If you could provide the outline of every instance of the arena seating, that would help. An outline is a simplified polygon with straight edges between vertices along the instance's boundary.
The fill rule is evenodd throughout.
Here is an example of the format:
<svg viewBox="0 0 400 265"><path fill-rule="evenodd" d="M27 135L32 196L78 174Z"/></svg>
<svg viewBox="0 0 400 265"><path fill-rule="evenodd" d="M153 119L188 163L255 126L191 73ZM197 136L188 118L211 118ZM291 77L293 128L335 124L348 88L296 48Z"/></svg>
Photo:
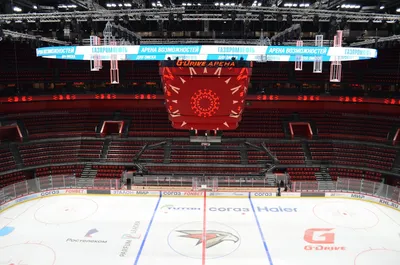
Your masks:
<svg viewBox="0 0 400 265"><path fill-rule="evenodd" d="M318 130L318 137L321 139L334 139L355 140L379 142L383 142L387 140L387 136L394 124L395 117L369 116L357 114L345 113L323 113L319 112L317 113L299 113L302 119L315 122Z"/></svg>
<svg viewBox="0 0 400 265"><path fill-rule="evenodd" d="M25 116L18 118L23 121L28 132L30 139L50 138L59 137L71 137L75 135L95 136L95 128L99 125L101 120L111 113L100 113L96 112L92 113L86 110L82 110L80 111L68 112L41 114L23 115Z"/></svg>
<svg viewBox="0 0 400 265"><path fill-rule="evenodd" d="M6 171L17 168L16 167L16 164L14 158L12 154L8 148L0 148L0 161L1 171Z"/></svg>
<svg viewBox="0 0 400 265"><path fill-rule="evenodd" d="M252 150L247 152L248 159L248 163L251 164L266 164L272 162L272 160L266 155L265 151L256 151Z"/></svg>
<svg viewBox="0 0 400 265"><path fill-rule="evenodd" d="M224 137L241 137L264 138L284 138L283 123L283 116L288 114L279 112L274 112L262 109L249 109L242 114L242 120L239 125L238 129L234 131L228 131L224 132Z"/></svg>
<svg viewBox="0 0 400 265"><path fill-rule="evenodd" d="M328 143L310 143L310 148L313 160L324 161L328 161L331 163L338 165L344 165L358 167L374 168L384 170L391 170L397 152L395 149L379 147L367 146L359 144L350 144Z"/></svg>
<svg viewBox="0 0 400 265"><path fill-rule="evenodd" d="M198 145L193 146L190 142L173 142L171 153L171 163L209 164L240 164L240 151L238 150L228 149L221 145L220 150L209 149L205 149Z"/></svg>
<svg viewBox="0 0 400 265"><path fill-rule="evenodd" d="M189 134L185 131L178 131L173 129L169 121L167 112L166 112L165 108L147 108L145 109L141 109L126 111L128 110L123 111L122 114L125 117L130 118L131 122L129 130L129 136L134 137L146 136L147 137L161 137L182 136L186 136Z"/></svg>
<svg viewBox="0 0 400 265"><path fill-rule="evenodd" d="M36 177L52 176L61 175L72 175L80 178L84 165L66 165L64 166L54 166L38 168L36 170Z"/></svg>
<svg viewBox="0 0 400 265"><path fill-rule="evenodd" d="M309 167L311 168L289 168L288 167L287 172L290 176L290 179L293 181L307 181L316 180L315 172L319 172L319 168L315 167L316 168Z"/></svg>
<svg viewBox="0 0 400 265"><path fill-rule="evenodd" d="M302 147L300 143L267 143L266 145L269 150L277 157L281 164L304 164L305 162L305 156Z"/></svg>
<svg viewBox="0 0 400 265"><path fill-rule="evenodd" d="M363 179L371 181L375 181L380 182L382 179L382 174L377 172L365 171L357 169L337 168L329 168L329 174L331 175L332 179L336 181L339 177L340 178Z"/></svg>
<svg viewBox="0 0 400 265"><path fill-rule="evenodd" d="M103 165L93 165L92 168L97 170L97 173L96 178L111 179L117 178L117 179L121 178L122 172L123 172L125 167L123 166Z"/></svg>
<svg viewBox="0 0 400 265"><path fill-rule="evenodd" d="M25 166L29 166L53 163L69 163L99 159L103 144L102 140L91 141L89 140L84 140L80 141L59 141L55 142L33 143L24 144L19 146L22 159Z"/></svg>
<svg viewBox="0 0 400 265"><path fill-rule="evenodd" d="M110 144L109 149L107 155L107 161L114 162L133 162L133 160L135 156L142 148L146 143L147 142L133 141L112 141Z"/></svg>
<svg viewBox="0 0 400 265"><path fill-rule="evenodd" d="M157 174L162 174L167 172L188 173L204 173L208 174L217 175L222 173L225 174L227 173L232 175L244 175L248 174L250 175L254 174L258 174L262 168L260 167L209 167L191 166L148 166L147 168L150 173Z"/></svg>
<svg viewBox="0 0 400 265"><path fill-rule="evenodd" d="M23 172L13 172L15 173L11 173L0 176L0 188L16 183L22 181L26 178Z"/></svg>

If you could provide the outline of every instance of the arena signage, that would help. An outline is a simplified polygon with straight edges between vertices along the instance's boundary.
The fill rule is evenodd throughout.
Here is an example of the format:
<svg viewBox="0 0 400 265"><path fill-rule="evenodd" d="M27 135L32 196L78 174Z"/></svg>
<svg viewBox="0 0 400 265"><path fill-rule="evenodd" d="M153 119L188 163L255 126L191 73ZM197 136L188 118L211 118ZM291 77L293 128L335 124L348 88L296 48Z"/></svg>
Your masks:
<svg viewBox="0 0 400 265"><path fill-rule="evenodd" d="M40 196L43 197L47 196L56 195L60 193L60 190L52 190L50 191L46 191L41 193Z"/></svg>
<svg viewBox="0 0 400 265"><path fill-rule="evenodd" d="M213 63L221 64L221 61L231 61L233 57L246 61L294 61L298 60L298 56L302 56L302 62L310 62L316 59L324 61L348 61L369 59L377 57L377 50L373 49L348 47L344 48L340 47L324 47L306 46L302 47L290 46L248 46L212 45L123 45L119 46L71 46L47 47L37 48L36 52L38 57L73 60L93 60L94 55L101 60L111 60L111 55L117 56L117 60L155 60L162 61L177 57L181 60L198 61L214 61Z"/></svg>
<svg viewBox="0 0 400 265"><path fill-rule="evenodd" d="M175 66L180 67L236 67L237 64L236 61L200 61L182 60L178 60L177 62L176 60Z"/></svg>
<svg viewBox="0 0 400 265"><path fill-rule="evenodd" d="M377 197L362 194L352 193L345 193L341 192L343 193L325 193L325 197L335 197L352 198L369 201L374 202L388 206L395 209L399 209L400 211L400 206L398 203L388 200Z"/></svg>
<svg viewBox="0 0 400 265"><path fill-rule="evenodd" d="M112 190L111 189L110 194L115 195L136 195L143 196L154 195L158 195L161 194L157 191L153 191L139 190Z"/></svg>
<svg viewBox="0 0 400 265"><path fill-rule="evenodd" d="M83 189L68 189L64 191L66 192L64 193L69 194L87 194L87 190Z"/></svg>
<svg viewBox="0 0 400 265"><path fill-rule="evenodd" d="M252 192L251 195L253 197L275 197L276 195L276 193L268 192Z"/></svg>
<svg viewBox="0 0 400 265"><path fill-rule="evenodd" d="M161 195L164 196L182 196L183 194L183 192L177 191L165 191L161 192Z"/></svg>

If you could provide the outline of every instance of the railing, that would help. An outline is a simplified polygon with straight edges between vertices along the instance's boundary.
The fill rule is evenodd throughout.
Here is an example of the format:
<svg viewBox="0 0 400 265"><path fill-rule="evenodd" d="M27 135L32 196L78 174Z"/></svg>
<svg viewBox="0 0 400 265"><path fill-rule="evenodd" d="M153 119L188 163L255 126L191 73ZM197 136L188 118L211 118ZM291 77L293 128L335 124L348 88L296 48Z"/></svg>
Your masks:
<svg viewBox="0 0 400 265"><path fill-rule="evenodd" d="M0 189L0 204L2 204L13 199L30 194L35 193L41 192L47 190L67 188L77 188L100 189L105 189L109 190L114 189L120 189L120 181L117 179L87 179L77 178L73 176L46 176L48 177L43 177L24 181L13 184Z"/></svg>
<svg viewBox="0 0 400 265"><path fill-rule="evenodd" d="M211 186L212 180L216 178L218 179L218 183L214 183L213 186L232 187L271 187L271 185L265 177L252 177L236 176L230 177L214 175L209 175L202 177L195 176L163 175L156 176L151 176L135 177L135 185L152 186L193 186L193 177L201 179L205 183L202 183Z"/></svg>
<svg viewBox="0 0 400 265"><path fill-rule="evenodd" d="M382 183L359 179L355 179L339 178L336 182L332 182L331 185L327 183L314 181L296 182L293 183L291 189L292 191L301 192L314 192L319 191L323 192L327 191L334 192L353 192L357 193L368 194L379 197L398 202L400 202L400 188L387 185Z"/></svg>
<svg viewBox="0 0 400 265"><path fill-rule="evenodd" d="M49 176L28 180L22 181L0 189L0 204L4 203L19 197L48 190L68 188L102 189L106 190L121 189L121 183L119 179L90 179L76 178L73 176ZM291 191L302 192L323 192L327 191L334 192L353 192L357 193L368 194L400 203L400 188L391 186L381 183L356 179L341 179L336 182L318 182L314 181L304 182L294 182L291 186ZM220 178L218 181L218 187L246 188L255 187L271 187L266 184L266 179L254 179L250 178L246 180L245 178L240 179ZM174 179L176 180L171 182L172 178L163 176L157 177L143 177L143 181L142 185L159 186L192 186L193 181L192 177Z"/></svg>

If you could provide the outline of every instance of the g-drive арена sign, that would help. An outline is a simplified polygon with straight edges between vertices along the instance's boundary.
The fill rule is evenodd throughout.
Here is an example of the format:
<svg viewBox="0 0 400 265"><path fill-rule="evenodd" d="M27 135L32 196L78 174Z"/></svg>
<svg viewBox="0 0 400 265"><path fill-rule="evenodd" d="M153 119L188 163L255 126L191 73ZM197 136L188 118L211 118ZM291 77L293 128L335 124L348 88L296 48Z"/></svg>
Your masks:
<svg viewBox="0 0 400 265"><path fill-rule="evenodd" d="M298 208L287 207L275 206L270 207L268 206L259 206L255 207L256 212L264 213L262 212L271 213L285 213L298 212ZM250 212L252 208L242 207L210 207L209 206L208 211L215 212ZM170 205L166 205L159 208L163 211L201 211L202 209L203 208L197 207L182 207Z"/></svg>

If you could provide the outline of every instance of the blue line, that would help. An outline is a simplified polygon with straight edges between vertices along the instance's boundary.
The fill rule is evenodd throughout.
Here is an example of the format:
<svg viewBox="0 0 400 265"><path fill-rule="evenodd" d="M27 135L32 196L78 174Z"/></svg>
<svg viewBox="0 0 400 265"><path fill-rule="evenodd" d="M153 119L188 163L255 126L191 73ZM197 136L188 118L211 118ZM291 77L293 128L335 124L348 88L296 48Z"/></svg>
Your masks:
<svg viewBox="0 0 400 265"><path fill-rule="evenodd" d="M273 265L272 259L267 246L264 235L261 228L257 215L255 211L254 206L251 199L251 192L249 192L249 199L254 216L256 221L259 232L261 236L262 242L263 242L264 248L267 254L269 262L270 265Z"/></svg>
<svg viewBox="0 0 400 265"><path fill-rule="evenodd" d="M159 206L159 204L161 200L162 196L161 192L160 191L160 195L154 210L148 226L144 237L139 249L138 253L135 260L134 265L137 265L141 254L145 243L151 227L156 213Z"/></svg>

